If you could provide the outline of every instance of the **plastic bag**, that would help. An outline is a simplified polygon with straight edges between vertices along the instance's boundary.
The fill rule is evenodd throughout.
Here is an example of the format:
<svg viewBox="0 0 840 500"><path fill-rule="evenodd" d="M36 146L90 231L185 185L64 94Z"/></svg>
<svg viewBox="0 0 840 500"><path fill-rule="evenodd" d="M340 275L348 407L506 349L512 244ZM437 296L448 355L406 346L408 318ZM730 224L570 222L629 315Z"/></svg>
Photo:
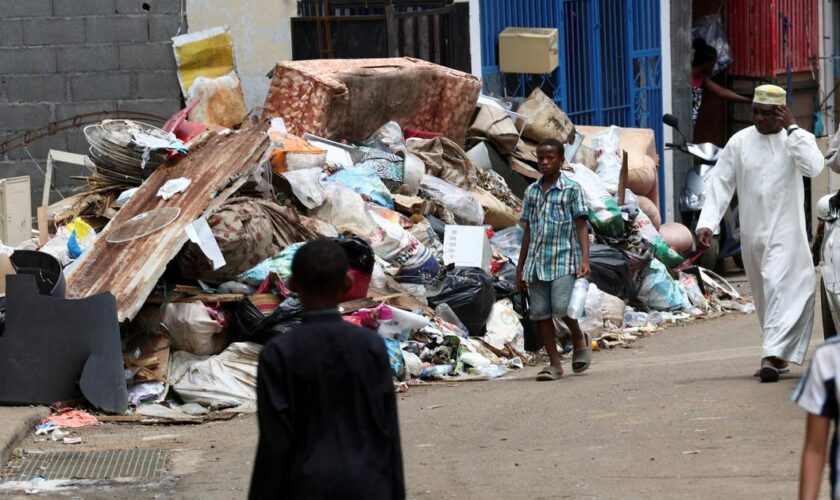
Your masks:
<svg viewBox="0 0 840 500"><path fill-rule="evenodd" d="M436 177L428 175L424 175L422 179L421 188L426 191L434 198L444 205L455 217L457 223L465 225L482 225L484 220L484 211L478 200L467 191Z"/></svg>
<svg viewBox="0 0 840 500"><path fill-rule="evenodd" d="M494 303L491 313L486 326L487 331L483 340L496 349L501 350L505 349L505 344L514 342L519 337L523 337L524 329L510 299L503 299Z"/></svg>
<svg viewBox="0 0 840 500"><path fill-rule="evenodd" d="M198 355L212 355L221 352L225 346L225 340L221 334L222 326L212 318L207 309L202 303L197 301L193 303L169 303L164 310L163 323L174 340L172 345L173 349L185 351Z"/></svg>
<svg viewBox="0 0 840 500"><path fill-rule="evenodd" d="M402 350L402 352L407 371L412 377L419 377L424 368L425 368L422 361L419 356L407 350Z"/></svg>
<svg viewBox="0 0 840 500"><path fill-rule="evenodd" d="M664 264L655 258L651 263L649 269L645 272L638 295L638 300L650 309L661 311L668 311L692 307L683 285L672 278Z"/></svg>
<svg viewBox="0 0 840 500"><path fill-rule="evenodd" d="M339 232L353 234L369 241L373 233L380 230L368 213L365 202L359 194L339 184L333 183L325 186L326 198L325 203L310 213L316 218L334 226Z"/></svg>
<svg viewBox="0 0 840 500"><path fill-rule="evenodd" d="M686 273L680 273L678 277L684 288L691 303L696 307L703 309L708 308L708 302L706 298L703 294L698 282L696 276Z"/></svg>
<svg viewBox="0 0 840 500"><path fill-rule="evenodd" d="M570 164L574 171L562 173L581 185L589 212L589 220L597 233L608 236L620 236L624 231L624 221L616 201L609 192L600 177L594 172L582 164Z"/></svg>
<svg viewBox="0 0 840 500"><path fill-rule="evenodd" d="M405 138L402 130L399 124L395 121L389 121L376 130L363 144L364 146L395 154L406 150Z"/></svg>
<svg viewBox="0 0 840 500"><path fill-rule="evenodd" d="M706 43L716 49L718 57L710 77L714 77L731 65L733 61L730 48L726 36L726 32L722 23L720 14L714 14L703 17L692 26L692 40L699 38L703 39Z"/></svg>
<svg viewBox="0 0 840 500"><path fill-rule="evenodd" d="M471 336L481 336L496 300L493 278L485 271L479 268L456 268L445 276L443 290L438 295L428 298L429 305L433 308L442 303L446 302L468 329Z"/></svg>
<svg viewBox="0 0 840 500"><path fill-rule="evenodd" d="M118 197L115 202L115 206L120 207L124 206L139 189L139 187L135 187L122 192Z"/></svg>
<svg viewBox="0 0 840 500"><path fill-rule="evenodd" d="M406 377L406 366L399 340L383 338L389 358L390 365L392 370L392 375L399 381L404 381Z"/></svg>
<svg viewBox="0 0 840 500"><path fill-rule="evenodd" d="M617 192L622 162L619 152L621 131L619 127L613 125L607 129L593 134L592 139L592 146L595 150L597 166L595 172L602 181L609 192L613 193Z"/></svg>
<svg viewBox="0 0 840 500"><path fill-rule="evenodd" d="M273 310L270 315L266 316L247 298L237 303L234 313L231 335L234 341L246 341L264 344L276 335L286 333L302 324L302 306L296 297L289 297Z"/></svg>
<svg viewBox="0 0 840 500"><path fill-rule="evenodd" d="M390 209L394 208L393 200L390 192L377 174L373 167L369 165L359 164L352 168L340 170L325 180L328 183L338 183L351 190L372 202Z"/></svg>
<svg viewBox="0 0 840 500"><path fill-rule="evenodd" d="M582 331L589 334L594 337L598 335L603 329L603 322L602 305L605 294L600 290L596 284L592 283L588 289L585 301L584 309L585 313L584 317L579 320L579 324Z"/></svg>
<svg viewBox="0 0 840 500"><path fill-rule="evenodd" d="M505 257L507 257L514 265L518 265L521 248L521 244L524 236L524 231L518 224L496 232L490 240L491 245L499 249Z"/></svg>
<svg viewBox="0 0 840 500"><path fill-rule="evenodd" d="M595 284L602 291L626 300L632 300L636 296L629 264L621 252L605 245L591 245L590 252L590 259L591 277L590 282Z"/></svg>
<svg viewBox="0 0 840 500"><path fill-rule="evenodd" d="M400 275L422 274L437 276L440 272L440 266L429 249L407 231L400 226L383 217L375 211L369 211L370 216L381 230L373 235L371 239L371 244L377 256L388 262L392 266L400 268Z"/></svg>
<svg viewBox="0 0 840 500"><path fill-rule="evenodd" d="M414 154L406 151L404 161L404 174L403 183L398 192L410 196L416 196L421 186L422 178L426 172L424 163Z"/></svg>
<svg viewBox="0 0 840 500"><path fill-rule="evenodd" d="M303 169L287 171L281 174L289 183L292 189L294 196L308 209L312 209L321 206L326 199L326 193L320 181L320 179L323 173L321 168L308 168Z"/></svg>
<svg viewBox="0 0 840 500"><path fill-rule="evenodd" d="M304 243L300 242L291 245L275 256L267 259L261 262L256 266L241 274L236 280L254 286L259 286L268 278L271 273L275 273L282 278L287 279L291 274L291 264L294 256L297 251Z"/></svg>
<svg viewBox="0 0 840 500"><path fill-rule="evenodd" d="M655 228L651 220L642 210L638 211L633 223L634 227L644 239L650 243L653 249L655 257L661 261L669 268L676 266L685 261L685 258L672 248L668 244Z"/></svg>

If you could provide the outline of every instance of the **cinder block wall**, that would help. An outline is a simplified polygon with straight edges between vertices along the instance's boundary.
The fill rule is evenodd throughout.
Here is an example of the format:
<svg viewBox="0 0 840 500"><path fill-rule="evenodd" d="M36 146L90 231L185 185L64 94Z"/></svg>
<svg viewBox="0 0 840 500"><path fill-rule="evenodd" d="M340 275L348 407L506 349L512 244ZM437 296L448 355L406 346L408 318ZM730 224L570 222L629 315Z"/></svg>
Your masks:
<svg viewBox="0 0 840 500"><path fill-rule="evenodd" d="M182 0L0 0L0 141L16 132L43 126L50 122L83 113L107 110L131 110L167 117L180 109L181 99L170 38L177 34L182 21ZM86 153L87 147L81 128L32 142L27 151L19 149L0 157L0 177L31 175L33 209L40 204L44 179L43 174L30 158L30 153L43 170L47 151L51 148ZM74 175L83 175L86 171L61 165L53 176L53 185L66 195L80 182L70 179ZM61 199L53 189L50 201ZM185 20L180 32L186 32Z"/></svg>

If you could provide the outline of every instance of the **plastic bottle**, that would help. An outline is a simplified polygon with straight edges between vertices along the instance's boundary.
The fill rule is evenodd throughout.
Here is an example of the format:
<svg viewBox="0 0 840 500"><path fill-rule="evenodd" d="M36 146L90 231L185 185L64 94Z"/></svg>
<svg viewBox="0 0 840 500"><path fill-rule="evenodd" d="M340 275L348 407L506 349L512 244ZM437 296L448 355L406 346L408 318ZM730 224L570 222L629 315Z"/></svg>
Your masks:
<svg viewBox="0 0 840 500"><path fill-rule="evenodd" d="M630 327L640 327L646 325L648 321L648 315L643 312L627 311L624 316L624 322L625 326Z"/></svg>
<svg viewBox="0 0 840 500"><path fill-rule="evenodd" d="M585 312L585 304L589 286L589 282L584 278L580 278L575 281L567 312L568 317L576 320L582 318Z"/></svg>
<svg viewBox="0 0 840 500"><path fill-rule="evenodd" d="M435 314L443 320L457 327L462 333L462 337L467 338L469 333L467 328L460 320L451 308L447 303L440 303L435 309Z"/></svg>
<svg viewBox="0 0 840 500"><path fill-rule="evenodd" d="M658 312L654 311L648 315L648 321L652 326L656 327L665 322L667 318L662 314Z"/></svg>

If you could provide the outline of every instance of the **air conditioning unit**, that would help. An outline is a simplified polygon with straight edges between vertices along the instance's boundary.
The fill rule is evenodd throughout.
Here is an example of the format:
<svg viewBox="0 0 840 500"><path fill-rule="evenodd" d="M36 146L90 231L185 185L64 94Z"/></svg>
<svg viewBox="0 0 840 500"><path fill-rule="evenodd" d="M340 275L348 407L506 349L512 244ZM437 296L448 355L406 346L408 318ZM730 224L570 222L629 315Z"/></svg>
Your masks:
<svg viewBox="0 0 840 500"><path fill-rule="evenodd" d="M0 239L4 245L15 246L31 238L32 226L30 176L0 179Z"/></svg>

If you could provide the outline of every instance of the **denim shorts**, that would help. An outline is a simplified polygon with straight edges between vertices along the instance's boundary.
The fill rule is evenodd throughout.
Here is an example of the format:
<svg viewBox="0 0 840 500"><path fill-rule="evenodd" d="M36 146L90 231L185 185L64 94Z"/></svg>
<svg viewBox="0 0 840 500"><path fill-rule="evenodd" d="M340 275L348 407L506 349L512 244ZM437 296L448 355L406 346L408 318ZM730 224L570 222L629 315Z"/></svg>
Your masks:
<svg viewBox="0 0 840 500"><path fill-rule="evenodd" d="M567 316L567 311L574 286L576 276L570 274L558 278L552 281L535 281L529 283L530 301L530 318L534 321L539 321L549 319L556 317L560 318Z"/></svg>

